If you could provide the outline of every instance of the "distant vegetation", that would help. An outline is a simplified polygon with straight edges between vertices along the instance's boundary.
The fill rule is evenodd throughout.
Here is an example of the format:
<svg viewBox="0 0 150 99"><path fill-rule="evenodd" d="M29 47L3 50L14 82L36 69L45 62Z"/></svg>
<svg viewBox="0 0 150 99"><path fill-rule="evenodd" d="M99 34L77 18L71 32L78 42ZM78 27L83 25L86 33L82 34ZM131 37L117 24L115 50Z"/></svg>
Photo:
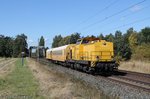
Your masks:
<svg viewBox="0 0 150 99"><path fill-rule="evenodd" d="M27 46L28 48L27 40L27 36L23 34L19 35L17 35L16 38L6 36L2 35L0 35L0 57L17 57L21 56L21 52L26 52L24 53L28 54L28 51Z"/></svg>
<svg viewBox="0 0 150 99"><path fill-rule="evenodd" d="M111 32L110 34L105 36L101 33L97 36L95 37L97 37L104 40L109 41L114 43L115 54L116 58L120 59L121 60L128 60L132 58L133 59L139 60L143 60L147 59L150 60L150 27L145 27L145 28L138 32L131 28L126 31L126 33L122 33L120 30L116 31L114 35ZM75 33L70 35L69 36L63 37L60 35L56 35L53 40L52 46L53 48L56 47L68 44L73 44L75 43L77 39L81 38L81 35L79 33Z"/></svg>
<svg viewBox="0 0 150 99"><path fill-rule="evenodd" d="M150 60L150 27L146 27L142 29L138 32L131 28L126 31L126 33L122 33L121 31L117 30L114 34L114 35L111 33L105 36L101 33L94 37L97 37L104 40L109 41L114 43L115 55L116 58L122 60L128 60L132 58L132 59L141 60L146 60L144 59ZM23 34L19 35L17 35L16 38L8 37L9 36L0 35L0 57L16 57L20 56L20 55L23 50L26 54L27 55L28 53L28 51L27 46L28 48L27 40L27 36ZM68 36L64 37L63 37L60 35L56 35L53 39L52 48L68 44L75 44L77 40L77 39L82 38L80 34L81 33L75 33ZM40 46L45 46L45 41L43 36L41 36L39 43ZM89 37L89 36L90 35L86 36Z"/></svg>
<svg viewBox="0 0 150 99"><path fill-rule="evenodd" d="M60 35L56 35L53 40L52 47L54 47L52 48L57 47L68 44L75 44L78 39L80 38L80 34L78 33L73 33L75 34L71 34L70 36L63 37Z"/></svg>
<svg viewBox="0 0 150 99"><path fill-rule="evenodd" d="M43 36L42 35L39 42L39 46L45 46L45 40Z"/></svg>

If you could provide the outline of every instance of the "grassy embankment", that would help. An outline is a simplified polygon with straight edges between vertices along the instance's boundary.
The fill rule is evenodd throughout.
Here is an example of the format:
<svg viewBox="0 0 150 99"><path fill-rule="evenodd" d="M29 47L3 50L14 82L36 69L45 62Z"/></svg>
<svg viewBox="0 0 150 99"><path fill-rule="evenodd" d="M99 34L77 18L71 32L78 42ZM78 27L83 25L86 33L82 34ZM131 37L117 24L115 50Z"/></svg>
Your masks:
<svg viewBox="0 0 150 99"><path fill-rule="evenodd" d="M119 68L120 69L132 71L144 73L149 73L150 75L150 46L149 42L148 44L144 44L144 43L140 45L136 45L131 47L132 51L132 55L130 60L129 61L125 61L121 62L121 64Z"/></svg>
<svg viewBox="0 0 150 99"><path fill-rule="evenodd" d="M23 67L21 64L21 59L17 59L17 60L14 65L12 69L13 69L9 74L4 77L1 77L0 80L0 98L4 98L8 99L6 98L15 99L43 99L43 97L38 94L39 89L38 87L38 83L33 76L30 70L27 66L27 63L25 59L25 63ZM13 65L12 63L11 65Z"/></svg>
<svg viewBox="0 0 150 99"><path fill-rule="evenodd" d="M103 93L102 91L98 90L94 87L93 87L85 82L81 79L79 79L74 75L69 75L65 70L66 67L58 67L62 70L60 70L54 67L57 67L57 65L50 63L48 64L50 65L46 65L33 61L35 60L29 59L27 59L28 64L36 79L38 79L40 86L40 90L41 88L40 94L41 94L48 99L117 99L119 98L115 98L111 97L111 98Z"/></svg>
<svg viewBox="0 0 150 99"><path fill-rule="evenodd" d="M134 71L135 72L146 73L150 74L150 62L148 61L139 61L135 60L131 60L126 62L121 62L120 67L119 65L119 69L123 70Z"/></svg>

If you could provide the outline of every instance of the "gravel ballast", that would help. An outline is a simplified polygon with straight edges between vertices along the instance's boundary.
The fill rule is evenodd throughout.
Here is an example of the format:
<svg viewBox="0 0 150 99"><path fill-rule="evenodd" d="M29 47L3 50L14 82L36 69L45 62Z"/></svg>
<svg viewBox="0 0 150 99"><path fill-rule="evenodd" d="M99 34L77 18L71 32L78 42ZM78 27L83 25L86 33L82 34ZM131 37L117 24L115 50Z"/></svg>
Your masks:
<svg viewBox="0 0 150 99"><path fill-rule="evenodd" d="M133 88L134 87L124 85L117 82L112 81L108 80L103 77L94 76L89 74L74 70L70 68L64 67L60 65L52 64L54 63L51 63L47 64L50 68L48 69L52 69L61 73L64 73L71 76L76 79L79 79L83 81L89 85L95 87L99 90L103 92L105 94L109 96L110 96L123 99L150 99L150 93L143 91L139 89Z"/></svg>

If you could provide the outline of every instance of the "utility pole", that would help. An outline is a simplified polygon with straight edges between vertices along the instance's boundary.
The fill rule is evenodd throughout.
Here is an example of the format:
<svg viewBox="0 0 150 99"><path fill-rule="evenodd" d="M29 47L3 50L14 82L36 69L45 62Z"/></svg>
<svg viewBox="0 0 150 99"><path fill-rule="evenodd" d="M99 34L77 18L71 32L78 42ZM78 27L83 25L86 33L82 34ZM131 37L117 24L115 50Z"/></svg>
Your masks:
<svg viewBox="0 0 150 99"><path fill-rule="evenodd" d="M39 44L40 42L38 37L38 41L37 52L37 61L39 61Z"/></svg>
<svg viewBox="0 0 150 99"><path fill-rule="evenodd" d="M24 64L24 57L25 53L24 50L25 52L24 47L24 42L23 38L21 38L22 42L22 50L21 54L22 58L22 67Z"/></svg>

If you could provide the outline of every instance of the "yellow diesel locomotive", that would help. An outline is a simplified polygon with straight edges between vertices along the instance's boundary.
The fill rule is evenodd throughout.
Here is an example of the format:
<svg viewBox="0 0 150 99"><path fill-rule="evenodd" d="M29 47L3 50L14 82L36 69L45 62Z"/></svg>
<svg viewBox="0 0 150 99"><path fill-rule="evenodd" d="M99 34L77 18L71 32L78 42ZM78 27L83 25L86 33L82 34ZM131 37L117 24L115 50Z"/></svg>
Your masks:
<svg viewBox="0 0 150 99"><path fill-rule="evenodd" d="M48 59L56 63L62 64L66 66L68 66L75 69L83 70L83 71L92 73L97 72L104 72L113 71L118 69L118 65L114 59L114 53L113 44L112 42L108 42L104 40L99 40L101 39L90 37L86 37L88 38L84 38L77 40L76 44L71 44L55 48L50 49L46 51L46 59Z"/></svg>

